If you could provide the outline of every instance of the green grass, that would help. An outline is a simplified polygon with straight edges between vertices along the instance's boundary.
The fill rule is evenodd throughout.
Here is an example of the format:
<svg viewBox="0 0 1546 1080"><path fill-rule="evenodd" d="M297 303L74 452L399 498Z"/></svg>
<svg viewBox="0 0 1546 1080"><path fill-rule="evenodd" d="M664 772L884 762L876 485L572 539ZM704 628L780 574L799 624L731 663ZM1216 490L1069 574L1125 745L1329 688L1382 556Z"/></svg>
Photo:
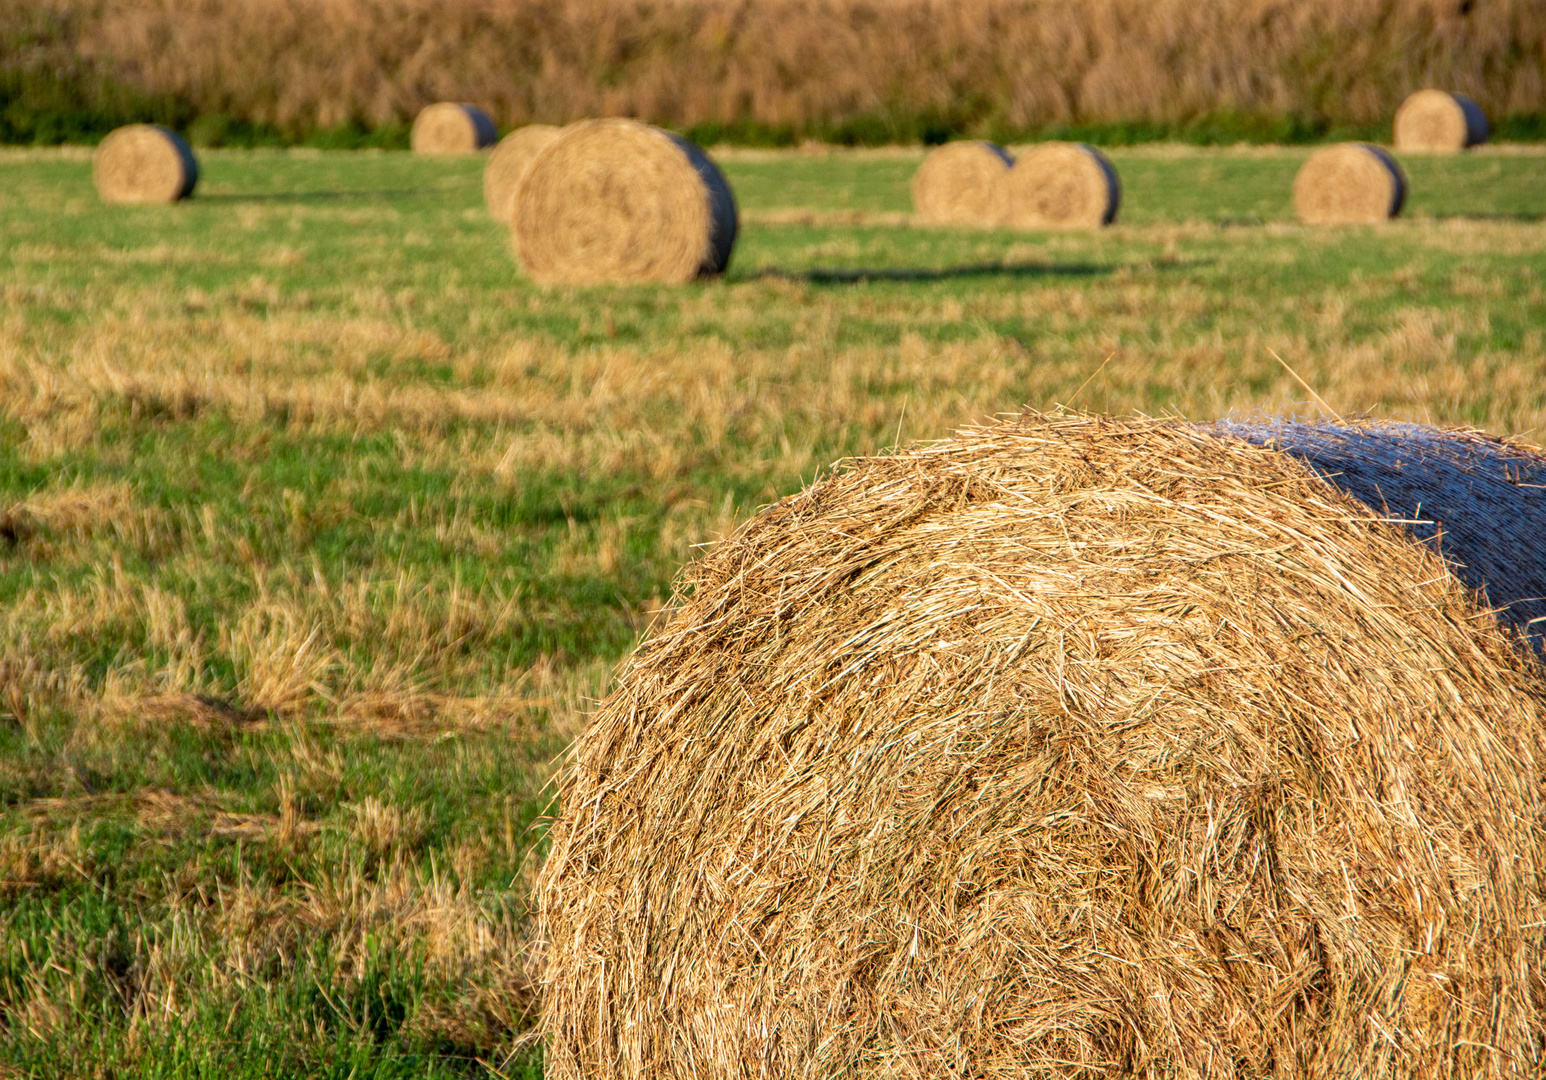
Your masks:
<svg viewBox="0 0 1546 1080"><path fill-rule="evenodd" d="M1265 351L1273 347L1337 409L1538 434L1546 421L1546 156L1528 151L1409 161L1410 216L1383 228L1303 229L1292 223L1287 192L1303 151L1159 148L1112 151L1125 186L1121 223L1099 234L1038 235L910 228L904 216L917 153L731 153L723 164L743 208L744 230L727 278L681 288L535 289L518 275L505 238L482 211L478 160L418 160L394 153L208 152L198 198L175 208L103 208L82 153L0 153L0 927L0 1076L535 1076L541 1061L530 1045L529 905L551 764L696 549L842 456L928 437L1028 404L1211 417L1233 410L1314 411L1300 386Z"/></svg>

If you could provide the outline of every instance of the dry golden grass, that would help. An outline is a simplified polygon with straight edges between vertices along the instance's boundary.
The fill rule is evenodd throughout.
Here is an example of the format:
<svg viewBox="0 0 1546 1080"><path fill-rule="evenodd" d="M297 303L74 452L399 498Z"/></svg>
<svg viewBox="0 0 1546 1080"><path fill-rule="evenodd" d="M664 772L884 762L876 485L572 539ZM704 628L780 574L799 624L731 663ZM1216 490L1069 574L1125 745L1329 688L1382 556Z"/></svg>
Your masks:
<svg viewBox="0 0 1546 1080"><path fill-rule="evenodd" d="M1287 6L1268 0L1164 0L1138 5L1122 0L836 0L669 0L543 0L501 5L472 0L47 0L13 7L10 23L49 19L62 65L96 64L141 91L176 95L204 111L281 124L406 121L435 99L479 101L503 124L570 121L596 115L631 115L671 126L743 118L799 128L884 112L955 115L968 98L990 101L991 119L1015 130L1060 121L1179 120L1210 111L1316 114L1358 123L1387 123L1405 94L1432 83L1471 95L1492 115L1541 112L1546 48L1539 6L1529 0L1458 4L1450 0L1312 0Z"/></svg>

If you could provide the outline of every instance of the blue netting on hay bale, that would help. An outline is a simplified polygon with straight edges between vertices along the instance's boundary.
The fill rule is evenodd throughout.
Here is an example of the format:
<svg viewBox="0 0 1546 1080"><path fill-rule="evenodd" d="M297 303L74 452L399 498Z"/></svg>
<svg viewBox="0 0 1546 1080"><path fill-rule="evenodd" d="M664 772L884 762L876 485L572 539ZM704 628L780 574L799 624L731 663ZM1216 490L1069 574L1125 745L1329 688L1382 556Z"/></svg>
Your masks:
<svg viewBox="0 0 1546 1080"><path fill-rule="evenodd" d="M1346 425L1270 420L1220 421L1217 429L1252 443L1281 450L1305 461L1321 476L1380 515L1399 522L1417 538L1436 547L1464 583L1484 591L1501 618L1522 628L1537 648L1546 648L1546 456L1473 431L1447 430L1407 423L1361 423Z"/></svg>

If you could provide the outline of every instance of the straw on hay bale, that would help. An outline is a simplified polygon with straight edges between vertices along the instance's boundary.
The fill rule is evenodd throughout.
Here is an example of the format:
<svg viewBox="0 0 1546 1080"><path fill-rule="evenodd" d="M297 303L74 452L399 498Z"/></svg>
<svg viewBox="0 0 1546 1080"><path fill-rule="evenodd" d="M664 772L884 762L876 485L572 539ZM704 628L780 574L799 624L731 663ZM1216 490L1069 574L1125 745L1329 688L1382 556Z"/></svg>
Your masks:
<svg viewBox="0 0 1546 1080"><path fill-rule="evenodd" d="M1381 222L1398 216L1405 201L1406 181L1398 165L1383 149L1366 143L1344 143L1319 149L1311 154L1297 173L1293 187L1293 201L1297 215L1305 224L1352 224Z"/></svg>
<svg viewBox="0 0 1546 1080"><path fill-rule="evenodd" d="M912 181L912 194L915 213L920 221L932 224L959 224L991 227L1001 224L1005 210L1005 179L1014 159L1002 147L988 141L956 141L940 146L926 156Z"/></svg>
<svg viewBox="0 0 1546 1080"><path fill-rule="evenodd" d="M1538 450L1468 430L1440 430L1419 425L1394 423L1351 426L1256 420L1224 423L1219 428L1234 436L1286 452L1307 462L1317 473L1379 515L1404 523L1408 531L1437 550L1466 585L1484 592L1503 620L1518 627L1538 649L1546 646L1546 457Z"/></svg>
<svg viewBox="0 0 1546 1080"><path fill-rule="evenodd" d="M192 194L198 178L198 164L189 145L176 133L159 125L133 124L115 129L100 144L93 157L93 179L101 200L111 204L167 203L181 200Z"/></svg>
<svg viewBox="0 0 1546 1080"><path fill-rule="evenodd" d="M441 102L426 107L418 113L410 131L410 145L413 153L425 155L449 155L474 153L493 145L497 137L497 130L491 118L478 106L465 103Z"/></svg>
<svg viewBox="0 0 1546 1080"><path fill-rule="evenodd" d="M731 191L719 170L696 146L670 133L629 120L609 119L570 124L536 157L523 180L514 223L514 241L519 258L532 278L542 283L685 282L704 275L720 274L727 267L737 232L737 211Z"/></svg>
<svg viewBox="0 0 1546 1080"><path fill-rule="evenodd" d="M1045 142L1019 155L1009 173L1005 189L1005 222L1012 227L1028 229L1074 229L1099 227L1114 222L1120 205L1121 190L1118 176L1108 160L1096 148L1080 143Z"/></svg>
<svg viewBox="0 0 1546 1080"><path fill-rule="evenodd" d="M1187 425L1030 415L937 444L858 461L757 515L685 573L670 617L638 649L572 751L539 887L547 1074L552 1080L701 1077L1459 1076L1540 1070L1543 842L1539 790L1543 743L1542 671L1429 549L1318 478L1297 458Z"/></svg>
<svg viewBox="0 0 1546 1080"><path fill-rule="evenodd" d="M496 145L484 169L484 189L486 204L492 216L502 223L509 224L513 221L515 201L520 183L536 155L556 137L561 128L551 125L534 124L521 127L510 133Z"/></svg>
<svg viewBox="0 0 1546 1080"><path fill-rule="evenodd" d="M1407 97L1396 113L1393 126L1393 141L1396 149L1405 152L1456 152L1486 142L1490 132L1485 114L1478 104L1468 96L1424 88Z"/></svg>

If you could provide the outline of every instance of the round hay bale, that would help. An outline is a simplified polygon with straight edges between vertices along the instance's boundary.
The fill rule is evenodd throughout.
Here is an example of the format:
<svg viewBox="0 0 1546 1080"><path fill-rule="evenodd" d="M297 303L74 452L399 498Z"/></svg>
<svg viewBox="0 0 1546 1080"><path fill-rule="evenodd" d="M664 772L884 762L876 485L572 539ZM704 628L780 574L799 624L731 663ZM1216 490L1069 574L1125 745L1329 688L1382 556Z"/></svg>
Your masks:
<svg viewBox="0 0 1546 1080"><path fill-rule="evenodd" d="M1490 134L1488 122L1480 106L1468 96L1424 88L1407 97L1396 113L1393 126L1394 147L1401 152L1457 152L1485 142Z"/></svg>
<svg viewBox="0 0 1546 1080"><path fill-rule="evenodd" d="M115 129L102 142L93 155L93 179L101 200L111 204L169 203L186 198L192 194L198 178L198 165L190 147L178 134L160 125L134 124Z"/></svg>
<svg viewBox="0 0 1546 1080"><path fill-rule="evenodd" d="M927 155L913 179L912 194L915 213L920 221L931 224L958 224L991 227L1002 223L1005 207L1005 179L1014 160L1001 146L985 141L959 141L944 144Z"/></svg>
<svg viewBox="0 0 1546 1080"><path fill-rule="evenodd" d="M1374 514L1393 519L1442 555L1457 577L1471 588L1483 591L1504 622L1514 625L1538 648L1546 648L1546 457L1539 451L1468 430L1445 431L1414 424L1388 423L1351 426L1258 420L1228 422L1218 426L1228 434L1293 455L1309 464L1319 475L1369 508Z"/></svg>
<svg viewBox="0 0 1546 1080"><path fill-rule="evenodd" d="M757 515L684 574L669 617L640 647L572 750L539 889L546 1075L554 1080L727 1076L836 1077L1350 1076L1429 1077L1540 1069L1543 841L1539 765L1546 747L1542 672L1429 549L1324 482L1296 457L1182 424L1029 416L939 443L857 462Z"/></svg>
<svg viewBox="0 0 1546 1080"><path fill-rule="evenodd" d="M514 240L518 256L531 277L542 283L686 282L700 276L722 273L728 264L737 231L737 211L730 188L715 165L696 146L668 132L626 119L585 121L567 127L534 159L522 183L514 223Z"/></svg>
<svg viewBox="0 0 1546 1080"><path fill-rule="evenodd" d="M410 131L410 145L414 153L424 155L449 155L474 153L493 145L497 137L497 130L491 118L479 106L463 103L441 102L426 107L418 113Z"/></svg>
<svg viewBox="0 0 1546 1080"><path fill-rule="evenodd" d="M1108 225L1116 219L1121 199L1120 181L1109 161L1095 148L1081 143L1049 142L1038 145L1018 157L1008 175L1005 192L1005 222L1012 227L1024 229L1087 229Z"/></svg>
<svg viewBox="0 0 1546 1080"><path fill-rule="evenodd" d="M492 216L505 225L513 221L516 195L521 181L535 156L556 137L561 128L551 125L533 124L518 128L499 142L491 154L484 170L484 189L486 204Z"/></svg>
<svg viewBox="0 0 1546 1080"><path fill-rule="evenodd" d="M1305 224L1353 224L1382 222L1398 216L1405 201L1406 185L1404 175L1393 159L1381 148L1365 143L1344 143L1319 149L1311 154L1297 173L1293 187L1293 201L1297 215Z"/></svg>

